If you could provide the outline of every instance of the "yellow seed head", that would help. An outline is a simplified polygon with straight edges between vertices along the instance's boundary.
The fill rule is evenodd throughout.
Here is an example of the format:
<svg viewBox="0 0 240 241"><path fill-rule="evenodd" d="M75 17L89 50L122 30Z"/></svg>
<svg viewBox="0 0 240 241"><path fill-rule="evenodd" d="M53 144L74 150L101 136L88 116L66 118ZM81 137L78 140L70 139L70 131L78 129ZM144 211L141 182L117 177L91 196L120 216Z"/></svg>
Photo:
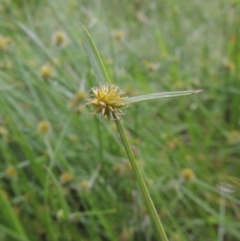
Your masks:
<svg viewBox="0 0 240 241"><path fill-rule="evenodd" d="M49 134L51 130L51 126L49 122L45 121L40 121L42 122L39 122L38 126L38 130L40 134L45 135Z"/></svg>
<svg viewBox="0 0 240 241"><path fill-rule="evenodd" d="M52 71L53 73L52 67L48 65L45 65L41 67L40 74L43 79L48 80L52 75Z"/></svg>
<svg viewBox="0 0 240 241"><path fill-rule="evenodd" d="M235 144L239 142L240 140L240 132L236 130L232 130L234 131L229 132L228 137L228 143L231 144Z"/></svg>
<svg viewBox="0 0 240 241"><path fill-rule="evenodd" d="M64 32L60 31L58 31L54 33L52 39L54 45L64 47L67 45L68 45L69 41L68 37L67 36Z"/></svg>
<svg viewBox="0 0 240 241"><path fill-rule="evenodd" d="M181 171L181 177L184 181L188 182L192 182L194 180L195 176L194 172L192 172L194 171L188 168L184 169Z"/></svg>
<svg viewBox="0 0 240 241"><path fill-rule="evenodd" d="M12 178L16 177L17 176L17 172L15 167L11 166L7 168L6 173L7 177Z"/></svg>
<svg viewBox="0 0 240 241"><path fill-rule="evenodd" d="M124 171L123 165L121 164L115 164L113 167L113 171L118 175L123 175Z"/></svg>
<svg viewBox="0 0 240 241"><path fill-rule="evenodd" d="M91 186L89 182L90 181L84 180L79 183L79 187L82 192L88 192L89 191Z"/></svg>
<svg viewBox="0 0 240 241"><path fill-rule="evenodd" d="M94 98L89 99L86 105L90 105L94 106L94 110L93 110L92 114L100 113L102 117L106 116L111 120L120 119L123 114L125 114L119 109L126 106L127 106L126 98L125 98L121 96L126 92L113 85L100 85L99 87L95 87L91 89L93 93L92 97Z"/></svg>
<svg viewBox="0 0 240 241"><path fill-rule="evenodd" d="M64 211L61 209L57 211L56 216L58 220L61 220L62 219L64 215Z"/></svg>
<svg viewBox="0 0 240 241"><path fill-rule="evenodd" d="M122 162L124 163L119 163L114 165L113 167L113 171L118 175L120 176L126 174L131 173L132 171L132 167L130 163L128 162Z"/></svg>
<svg viewBox="0 0 240 241"><path fill-rule="evenodd" d="M12 68L12 63L8 61L3 61L5 62L0 62L0 69L1 69L5 71L6 71Z"/></svg>
<svg viewBox="0 0 240 241"><path fill-rule="evenodd" d="M183 81L179 80L177 81L176 81L174 85L176 89L180 90L184 88L184 84Z"/></svg>
<svg viewBox="0 0 240 241"><path fill-rule="evenodd" d="M121 31L116 31L115 34L115 39L118 41L122 40L124 37L124 33Z"/></svg>
<svg viewBox="0 0 240 241"><path fill-rule="evenodd" d="M79 91L75 94L74 99L75 100L77 101L80 102L84 101L87 97L87 93L83 91Z"/></svg>
<svg viewBox="0 0 240 241"><path fill-rule="evenodd" d="M80 91L76 93L70 101L69 104L70 109L79 113L82 113L83 111L83 103L86 99L87 97L87 93L82 91Z"/></svg>
<svg viewBox="0 0 240 241"><path fill-rule="evenodd" d="M236 68L235 63L231 61L229 61L225 63L225 66L227 69L228 70L231 72L235 70Z"/></svg>
<svg viewBox="0 0 240 241"><path fill-rule="evenodd" d="M129 162L125 162L123 163L124 169L124 171L127 173L132 172L132 167L130 163Z"/></svg>
<svg viewBox="0 0 240 241"><path fill-rule="evenodd" d="M66 172L64 173L60 176L60 180L62 184L65 184L71 182L74 178L73 174L69 173L70 172Z"/></svg>
<svg viewBox="0 0 240 241"><path fill-rule="evenodd" d="M76 113L81 114L84 110L84 105L80 105L75 109Z"/></svg>
<svg viewBox="0 0 240 241"><path fill-rule="evenodd" d="M8 48L12 41L11 38L0 35L0 50L3 52L7 51Z"/></svg>
<svg viewBox="0 0 240 241"><path fill-rule="evenodd" d="M120 240L123 241L127 241L131 240L132 236L132 234L131 230L130 230L126 228L125 227L122 231L122 233L120 235Z"/></svg>
<svg viewBox="0 0 240 241"><path fill-rule="evenodd" d="M159 63L155 63L147 62L145 64L147 69L150 71L156 71L160 68L160 64Z"/></svg>
<svg viewBox="0 0 240 241"><path fill-rule="evenodd" d="M69 138L70 142L75 143L79 142L78 141L78 136L73 134L69 136Z"/></svg>
<svg viewBox="0 0 240 241"><path fill-rule="evenodd" d="M0 127L0 136L6 136L8 133L8 131L5 127L1 126Z"/></svg>

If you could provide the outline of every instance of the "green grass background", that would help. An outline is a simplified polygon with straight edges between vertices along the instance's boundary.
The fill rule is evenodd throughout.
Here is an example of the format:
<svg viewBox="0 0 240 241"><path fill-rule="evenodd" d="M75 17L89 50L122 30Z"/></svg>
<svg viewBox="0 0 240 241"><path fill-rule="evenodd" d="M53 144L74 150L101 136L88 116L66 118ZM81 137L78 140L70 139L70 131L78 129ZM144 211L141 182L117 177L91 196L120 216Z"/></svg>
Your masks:
<svg viewBox="0 0 240 241"><path fill-rule="evenodd" d="M76 112L69 107L76 93L80 91L89 96L88 90L97 84L82 42L79 23L84 24L90 32L105 63L111 80L120 87L126 89L128 97L156 92L195 89L204 89L201 94L141 104L127 108L123 120L133 149L166 232L170 241L214 241L240 241L239 161L240 119L240 4L239 0L167 1L128 0L116 1L98 0L90 1L64 0L40 1L0 0L0 35L11 38L11 42L6 51L0 51L0 127L6 129L8 134L0 134L0 240L10 241L15 240L53 241L58 240L121 240L157 240L157 235L148 215L141 194L127 160L114 124L96 117L91 117L89 107ZM53 45L52 36L59 29L67 35L70 44L63 48ZM51 133L45 137L38 132L38 123L43 120L48 121L52 127ZM40 70L45 64L52 65L53 73L47 81L42 78ZM187 168L195 173L194 182L184 182L180 173ZM81 186L85 180L91 187L86 193ZM63 183L64 175L72 176L71 181ZM124 37L119 40L115 37L120 30ZM9 175L9 168L14 169L13 176Z"/></svg>

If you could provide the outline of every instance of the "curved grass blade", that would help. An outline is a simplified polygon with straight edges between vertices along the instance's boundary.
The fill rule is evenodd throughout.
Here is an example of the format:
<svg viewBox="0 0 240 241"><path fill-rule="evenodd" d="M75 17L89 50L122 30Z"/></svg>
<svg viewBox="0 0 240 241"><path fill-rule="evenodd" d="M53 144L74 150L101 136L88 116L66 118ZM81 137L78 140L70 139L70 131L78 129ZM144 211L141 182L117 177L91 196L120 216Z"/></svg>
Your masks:
<svg viewBox="0 0 240 241"><path fill-rule="evenodd" d="M7 198L3 189L0 189L0 197L1 215L1 221L4 220L7 224L8 222L8 227L0 226L0 229L4 229L5 232L8 232L9 235L14 236L14 234L18 235L19 239L17 240L23 240L27 241L29 240L25 232L23 225L17 216L14 212L11 204ZM11 230L12 232L10 233L7 231Z"/></svg>
<svg viewBox="0 0 240 241"><path fill-rule="evenodd" d="M189 90L187 91L176 91L168 92L156 93L145 95L138 96L134 97L131 97L127 98L127 100L128 104L133 104L137 103L142 102L152 101L164 98L169 98L181 96L195 94L200 92L203 90Z"/></svg>
<svg viewBox="0 0 240 241"><path fill-rule="evenodd" d="M0 91L7 91L13 89L17 87L17 84L11 84L13 85L8 85L0 87Z"/></svg>
<svg viewBox="0 0 240 241"><path fill-rule="evenodd" d="M81 24L81 30L85 48L87 52L89 58L97 80L100 83L106 83L110 84L111 82L103 63L103 62L91 37L89 33L85 27Z"/></svg>

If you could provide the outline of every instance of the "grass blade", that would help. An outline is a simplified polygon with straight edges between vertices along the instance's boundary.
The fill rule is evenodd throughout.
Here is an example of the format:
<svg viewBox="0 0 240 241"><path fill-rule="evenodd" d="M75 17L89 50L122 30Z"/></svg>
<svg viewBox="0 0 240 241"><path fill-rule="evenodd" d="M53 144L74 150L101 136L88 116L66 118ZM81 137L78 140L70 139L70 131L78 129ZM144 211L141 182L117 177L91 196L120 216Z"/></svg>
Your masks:
<svg viewBox="0 0 240 241"><path fill-rule="evenodd" d="M0 189L0 197L1 215L1 221L5 219L6 223L8 223L9 227L4 229L5 233L6 232L10 230L13 232L9 232L7 233L12 236L15 234L19 236L18 240L29 240L27 237L27 236L21 222L15 214L9 201L7 198L7 197L2 189ZM3 227L5 226L1 225L1 229L5 228Z"/></svg>
<svg viewBox="0 0 240 241"><path fill-rule="evenodd" d="M82 25L81 26L81 30L85 48L87 53L96 77L97 81L100 83L106 83L110 84L111 82L103 63L103 62L91 37L89 33L86 28Z"/></svg>
<svg viewBox="0 0 240 241"><path fill-rule="evenodd" d="M131 97L127 99L128 104L132 104L142 102L152 101L164 98L169 98L181 96L187 95L194 94L201 92L203 90L190 90L186 91L174 91L170 92L156 93L145 95L138 96L134 97Z"/></svg>
<svg viewBox="0 0 240 241"><path fill-rule="evenodd" d="M149 213L156 227L158 234L162 241L168 241L165 231L163 227L160 219L157 212L150 195L146 186L145 182L137 164L134 156L128 141L122 125L120 121L116 119L115 122L117 126L120 135L127 154L132 167L139 185L141 189L142 193L149 211Z"/></svg>

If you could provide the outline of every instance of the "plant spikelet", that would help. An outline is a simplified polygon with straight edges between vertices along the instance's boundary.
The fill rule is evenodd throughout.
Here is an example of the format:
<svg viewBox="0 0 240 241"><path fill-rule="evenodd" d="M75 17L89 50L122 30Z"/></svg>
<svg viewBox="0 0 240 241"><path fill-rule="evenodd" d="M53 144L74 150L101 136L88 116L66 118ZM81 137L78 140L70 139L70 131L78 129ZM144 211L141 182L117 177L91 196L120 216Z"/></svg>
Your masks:
<svg viewBox="0 0 240 241"><path fill-rule="evenodd" d="M47 121L40 121L38 125L38 132L43 135L45 135L49 134L51 130L51 126L49 122Z"/></svg>
<svg viewBox="0 0 240 241"><path fill-rule="evenodd" d="M183 169L181 172L181 178L186 182L192 182L194 180L195 176L195 175L192 169L186 168L187 169Z"/></svg>
<svg viewBox="0 0 240 241"><path fill-rule="evenodd" d="M125 92L125 91L114 85L101 85L98 87L93 87L91 90L93 94L91 100L90 98L86 104L86 105L90 105L94 106L94 109L92 113L93 115L99 113L100 113L101 117L107 116L110 120L120 119L124 113L119 109L128 105L125 98L121 96L126 93Z"/></svg>

